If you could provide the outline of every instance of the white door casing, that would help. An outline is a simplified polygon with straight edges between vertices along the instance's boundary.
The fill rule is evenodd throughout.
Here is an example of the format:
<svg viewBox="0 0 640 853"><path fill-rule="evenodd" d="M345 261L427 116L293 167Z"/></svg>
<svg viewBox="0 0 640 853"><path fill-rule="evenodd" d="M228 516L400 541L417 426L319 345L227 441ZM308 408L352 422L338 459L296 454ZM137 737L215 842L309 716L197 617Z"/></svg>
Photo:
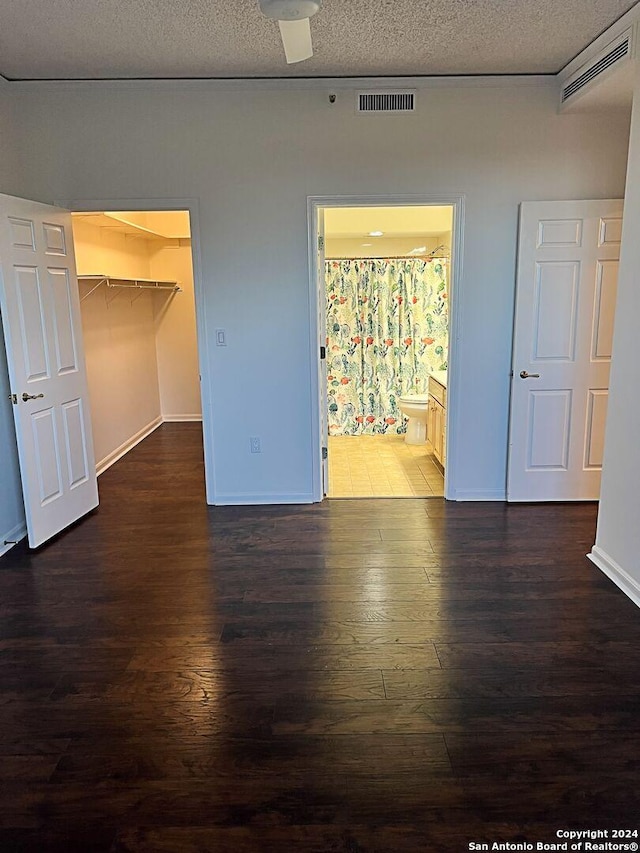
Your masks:
<svg viewBox="0 0 640 853"><path fill-rule="evenodd" d="M82 336L82 332L70 213L61 209L23 199L0 195L0 302L11 388L29 543L31 547L37 547L97 506L98 496Z"/></svg>
<svg viewBox="0 0 640 853"><path fill-rule="evenodd" d="M323 348L326 356L327 334L327 319L326 286L322 286L326 280L325 261L325 239L324 208L319 208L317 212L317 253L316 260L318 281L321 285L318 289L318 316L319 346ZM328 427L327 362L326 357L319 360L320 414L320 422L322 453L322 493L323 497L328 494L329 486L328 439L329 432Z"/></svg>
<svg viewBox="0 0 640 853"><path fill-rule="evenodd" d="M622 200L595 200L589 201L528 202L521 204L513 352L507 494L510 501L597 500L599 496L611 357L623 204Z"/></svg>

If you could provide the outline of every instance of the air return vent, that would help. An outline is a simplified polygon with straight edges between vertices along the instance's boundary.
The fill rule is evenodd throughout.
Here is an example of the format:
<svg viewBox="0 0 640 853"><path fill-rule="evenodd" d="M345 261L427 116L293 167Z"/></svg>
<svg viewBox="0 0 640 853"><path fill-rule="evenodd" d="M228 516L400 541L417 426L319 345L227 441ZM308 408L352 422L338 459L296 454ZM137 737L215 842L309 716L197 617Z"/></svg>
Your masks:
<svg viewBox="0 0 640 853"><path fill-rule="evenodd" d="M378 92L372 91L357 93L357 99L356 110L360 113L406 113L415 111L415 91L382 91Z"/></svg>
<svg viewBox="0 0 640 853"><path fill-rule="evenodd" d="M562 103L565 103L606 71L630 56L631 52L631 31L627 31L623 36L608 46L602 54L586 68L580 70L567 82L562 91Z"/></svg>

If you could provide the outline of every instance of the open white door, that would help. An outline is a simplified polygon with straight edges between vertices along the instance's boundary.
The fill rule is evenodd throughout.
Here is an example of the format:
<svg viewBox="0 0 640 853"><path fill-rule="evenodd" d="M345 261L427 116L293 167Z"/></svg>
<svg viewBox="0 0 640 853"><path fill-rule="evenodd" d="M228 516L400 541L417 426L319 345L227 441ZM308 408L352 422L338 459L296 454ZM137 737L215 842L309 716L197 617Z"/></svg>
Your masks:
<svg viewBox="0 0 640 853"><path fill-rule="evenodd" d="M534 202L521 204L513 354L507 494L510 501L595 500L599 498L614 320L623 205L621 200Z"/></svg>
<svg viewBox="0 0 640 853"><path fill-rule="evenodd" d="M79 302L70 213L44 204L0 194L0 304L7 354L29 542L31 547L37 547L98 505L98 496L85 367Z"/></svg>

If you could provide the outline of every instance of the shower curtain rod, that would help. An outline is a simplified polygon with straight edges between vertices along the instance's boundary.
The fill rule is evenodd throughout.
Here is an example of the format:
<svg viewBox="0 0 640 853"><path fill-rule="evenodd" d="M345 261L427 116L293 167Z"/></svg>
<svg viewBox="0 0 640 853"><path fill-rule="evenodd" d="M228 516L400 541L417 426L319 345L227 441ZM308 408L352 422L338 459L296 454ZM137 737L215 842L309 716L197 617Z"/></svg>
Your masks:
<svg viewBox="0 0 640 853"><path fill-rule="evenodd" d="M343 257L337 256L326 257L324 261L358 260L392 260L396 259L413 260L450 260L450 255L426 255L422 256L414 255L381 255L379 256L347 256Z"/></svg>
<svg viewBox="0 0 640 853"><path fill-rule="evenodd" d="M440 260L449 260L451 255L447 251L445 244L440 244L435 249L430 252L426 252L420 255L416 254L394 255L367 256L335 257L326 257L325 260L337 261L340 260L383 260L404 259L408 260L412 259L429 260L439 259ZM437 253L442 252L442 254Z"/></svg>

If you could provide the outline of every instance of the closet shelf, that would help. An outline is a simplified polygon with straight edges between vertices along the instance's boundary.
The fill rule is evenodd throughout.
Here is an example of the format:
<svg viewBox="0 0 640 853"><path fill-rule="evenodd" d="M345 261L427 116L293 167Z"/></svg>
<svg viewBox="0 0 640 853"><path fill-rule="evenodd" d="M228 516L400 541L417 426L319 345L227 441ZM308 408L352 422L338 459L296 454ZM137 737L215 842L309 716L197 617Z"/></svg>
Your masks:
<svg viewBox="0 0 640 853"><path fill-rule="evenodd" d="M111 288L118 288L145 289L175 293L181 293L182 290L177 282L164 280L139 278L131 278L111 276L104 274L77 275L79 282L95 283L94 287L82 297L81 301L87 298L99 287L103 284Z"/></svg>

